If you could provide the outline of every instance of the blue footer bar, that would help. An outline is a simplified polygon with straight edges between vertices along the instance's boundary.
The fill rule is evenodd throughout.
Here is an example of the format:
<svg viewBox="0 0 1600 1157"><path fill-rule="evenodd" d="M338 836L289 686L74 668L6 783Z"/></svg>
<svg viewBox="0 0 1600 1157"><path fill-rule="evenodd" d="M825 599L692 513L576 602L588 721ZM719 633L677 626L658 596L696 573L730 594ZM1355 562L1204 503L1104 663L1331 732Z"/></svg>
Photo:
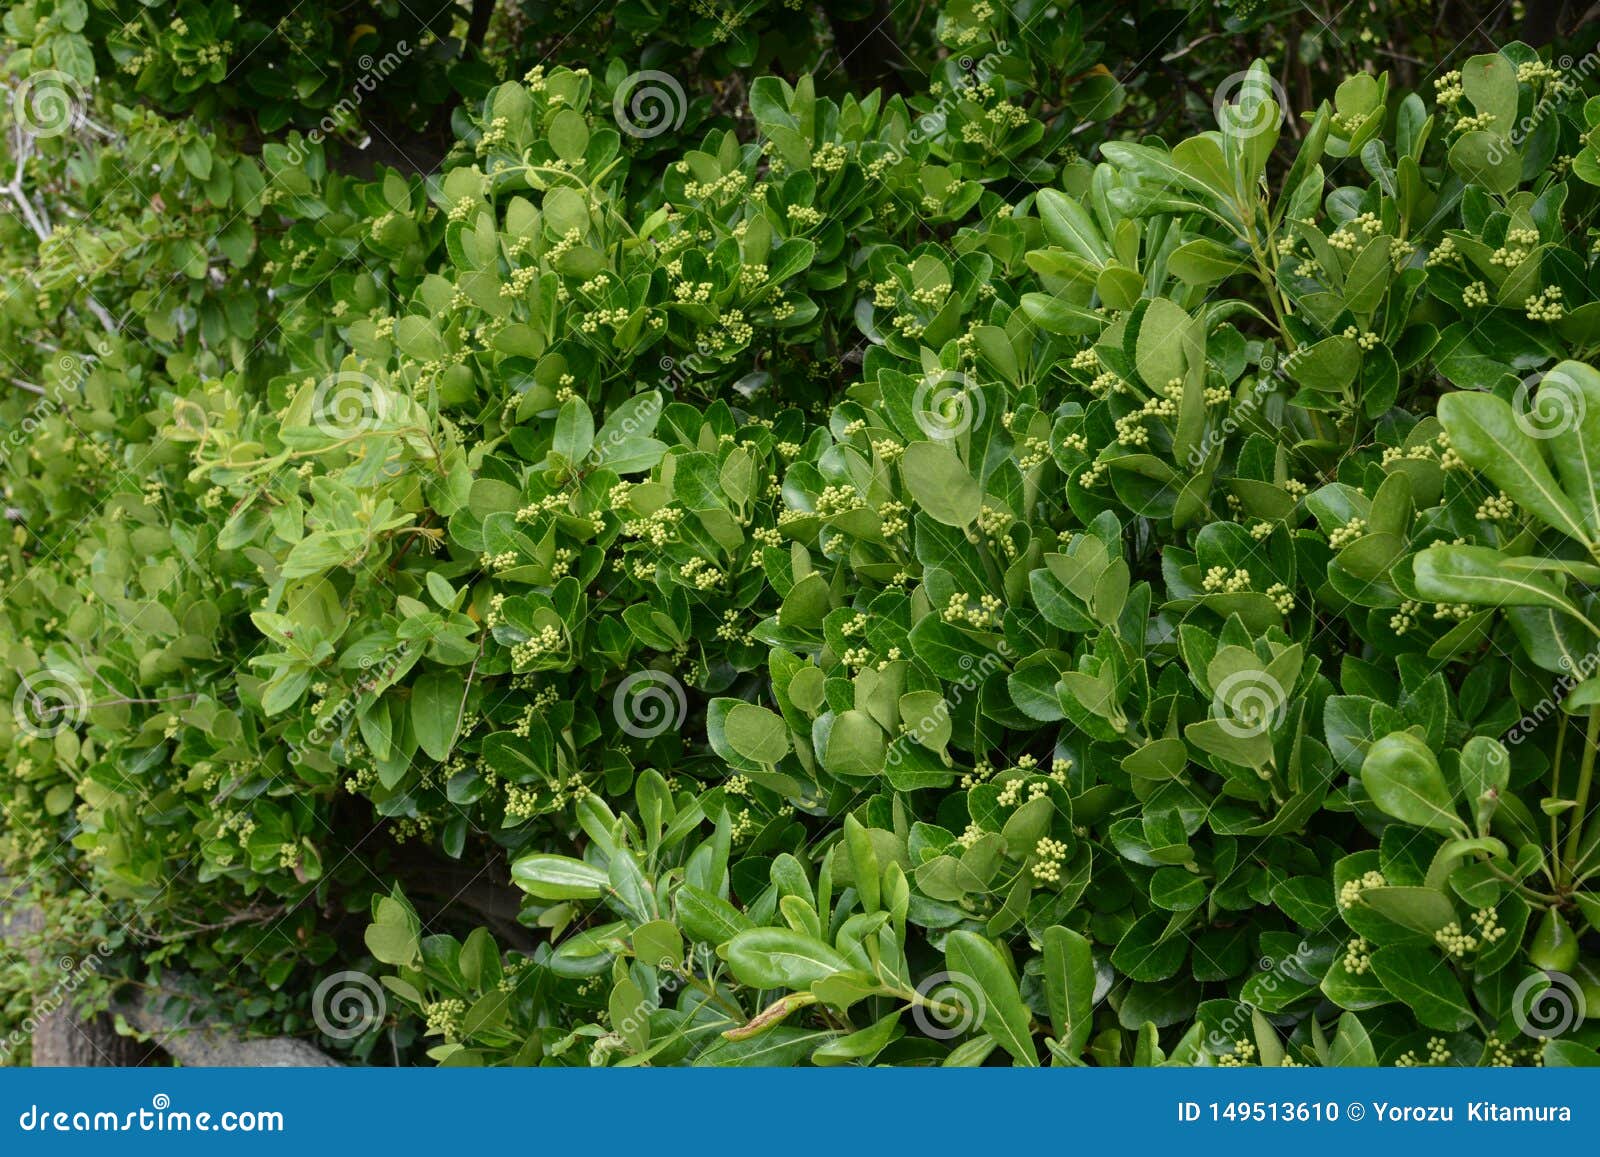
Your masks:
<svg viewBox="0 0 1600 1157"><path fill-rule="evenodd" d="M699 1141L775 1154L861 1152L879 1144L896 1153L916 1144L945 1152L1035 1145L1062 1151L1088 1143L1183 1144L1188 1152L1210 1152L1268 1140L1290 1142L1296 1154L1393 1151L1424 1140L1468 1138L1477 1141L1600 1137L1600 1077L1584 1069L1292 1070L1093 1069L596 1071L552 1069L402 1070L89 1070L0 1071L0 1154L58 1151L455 1152L464 1142L514 1144L522 1151L607 1151L644 1129L652 1148Z"/></svg>

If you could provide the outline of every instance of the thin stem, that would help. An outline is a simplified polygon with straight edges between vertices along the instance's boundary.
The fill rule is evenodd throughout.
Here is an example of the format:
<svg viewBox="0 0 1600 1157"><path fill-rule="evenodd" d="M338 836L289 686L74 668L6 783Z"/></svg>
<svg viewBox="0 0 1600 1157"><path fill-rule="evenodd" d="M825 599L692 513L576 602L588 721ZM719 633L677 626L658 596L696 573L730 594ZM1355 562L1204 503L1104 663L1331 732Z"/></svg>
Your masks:
<svg viewBox="0 0 1600 1157"><path fill-rule="evenodd" d="M1558 731L1553 760L1551 795L1552 799L1560 799L1561 767L1562 763L1565 737L1567 732L1567 718L1565 712L1560 712L1558 718ZM1552 857L1555 857L1555 865L1551 881L1558 889L1561 885L1562 869L1560 860L1557 855L1560 845L1558 829L1558 816L1553 814L1549 817L1550 831L1550 846Z"/></svg>
<svg viewBox="0 0 1600 1157"><path fill-rule="evenodd" d="M1569 874L1575 869L1585 821L1598 745L1600 745L1600 705L1591 706L1585 746L1579 775L1574 816L1569 826L1565 857Z"/></svg>
<svg viewBox="0 0 1600 1157"><path fill-rule="evenodd" d="M1264 290L1275 319L1279 333L1285 345L1286 354L1291 354L1297 349L1293 336L1286 324L1286 312L1280 298L1277 276L1275 254L1269 259L1268 252L1271 248L1270 239L1266 249L1262 245L1255 227L1255 218L1252 216L1247 240L1256 266L1256 274Z"/></svg>
<svg viewBox="0 0 1600 1157"><path fill-rule="evenodd" d="M1487 860L1482 862L1487 865L1491 874L1503 881L1512 885L1519 893L1528 898L1547 905L1560 904L1561 896L1551 893L1542 892L1529 886L1518 878L1502 870L1492 862Z"/></svg>
<svg viewBox="0 0 1600 1157"><path fill-rule="evenodd" d="M192 700L199 697L200 692L189 692L157 698L144 698L122 697L85 704L84 710L126 705L156 705L183 700Z"/></svg>

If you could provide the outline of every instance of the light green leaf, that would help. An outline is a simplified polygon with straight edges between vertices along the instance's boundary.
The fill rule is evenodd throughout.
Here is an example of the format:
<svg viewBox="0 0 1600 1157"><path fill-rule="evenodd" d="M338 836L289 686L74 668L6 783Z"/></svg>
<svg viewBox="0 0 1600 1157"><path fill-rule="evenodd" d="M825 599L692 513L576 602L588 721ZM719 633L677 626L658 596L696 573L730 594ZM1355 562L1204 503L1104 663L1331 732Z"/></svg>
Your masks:
<svg viewBox="0 0 1600 1157"><path fill-rule="evenodd" d="M1549 441L1551 456L1565 492L1581 513L1589 537L1600 542L1600 372L1576 361L1562 361L1544 375L1522 414L1526 428Z"/></svg>
<svg viewBox="0 0 1600 1157"><path fill-rule="evenodd" d="M557 854L535 853L524 856L513 862L511 871L513 882L527 892L541 899L597 899L609 888L609 874L583 861Z"/></svg>
<svg viewBox="0 0 1600 1157"><path fill-rule="evenodd" d="M1341 1015L1334 1038L1330 1045L1330 1062L1337 1067L1377 1067L1378 1061L1375 1050L1365 1028L1354 1013L1346 1012Z"/></svg>
<svg viewBox="0 0 1600 1157"><path fill-rule="evenodd" d="M1362 764L1361 781L1372 801L1386 814L1418 827L1453 833L1464 827L1453 809L1453 798L1433 754L1420 739L1408 732L1394 732L1373 743Z"/></svg>
<svg viewBox="0 0 1600 1157"><path fill-rule="evenodd" d="M1092 1029L1093 1001L1096 980L1091 945L1082 935L1064 927L1054 926L1045 930L1043 937L1043 980L1053 1028L1062 1048L1069 1056L1078 1057L1087 1045Z"/></svg>
<svg viewBox="0 0 1600 1157"><path fill-rule="evenodd" d="M1460 457L1490 478L1517 503L1555 529L1584 544L1591 542L1577 509L1557 483L1544 460L1537 441L1525 432L1509 405L1496 395L1464 391L1448 394L1439 400L1438 415Z"/></svg>
<svg viewBox="0 0 1600 1157"><path fill-rule="evenodd" d="M787 726L778 715L755 704L738 702L729 709L725 722L725 734L729 743L739 755L758 763L771 766L779 762L791 750Z"/></svg>
<svg viewBox="0 0 1600 1157"><path fill-rule="evenodd" d="M1098 268L1104 266L1110 255L1110 248L1089 214L1077 200L1055 189L1044 189L1038 193L1037 202L1046 237L1053 243L1078 254L1091 262Z"/></svg>
<svg viewBox="0 0 1600 1157"><path fill-rule="evenodd" d="M901 475L911 496L919 507L935 520L949 526L965 528L977 518L982 506L982 490L954 450L943 442L917 441L907 447L900 461Z"/></svg>
<svg viewBox="0 0 1600 1157"><path fill-rule="evenodd" d="M1413 575L1418 592L1433 601L1495 607L1532 606L1560 611L1582 620L1581 611L1546 575L1507 566L1505 556L1490 547L1448 545L1432 547L1418 553L1413 560Z"/></svg>
<svg viewBox="0 0 1600 1157"><path fill-rule="evenodd" d="M737 934L718 951L727 961L735 977L742 983L761 989L805 989L815 981L852 967L847 959L834 948L813 937L784 928L758 927Z"/></svg>
<svg viewBox="0 0 1600 1157"><path fill-rule="evenodd" d="M975 933L957 930L948 935L945 946L947 968L951 973L975 984L982 1006L979 1019L988 1035L1009 1052L1018 1064L1030 1067L1038 1065L1037 1054L1031 1038L1030 1018L1011 973L999 949L988 939Z"/></svg>

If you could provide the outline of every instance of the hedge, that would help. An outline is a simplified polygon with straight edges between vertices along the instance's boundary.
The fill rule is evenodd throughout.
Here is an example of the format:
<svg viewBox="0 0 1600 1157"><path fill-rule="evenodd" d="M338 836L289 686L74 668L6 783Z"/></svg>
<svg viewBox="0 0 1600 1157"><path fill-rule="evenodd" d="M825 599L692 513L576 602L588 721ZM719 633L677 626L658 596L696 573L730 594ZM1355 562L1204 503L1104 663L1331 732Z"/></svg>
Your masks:
<svg viewBox="0 0 1600 1157"><path fill-rule="evenodd" d="M1417 27L1400 4L1336 24L1259 9L951 0L919 17L868 4L456 5L421 23L404 6L29 0L8 10L0 275L5 542L0 588L3 871L47 923L7 972L7 1030L65 987L84 1016L145 990L249 1035L302 1037L351 1064L1449 1065L1600 1064L1600 896L1594 765L1600 746L1600 190L1595 30Z"/></svg>

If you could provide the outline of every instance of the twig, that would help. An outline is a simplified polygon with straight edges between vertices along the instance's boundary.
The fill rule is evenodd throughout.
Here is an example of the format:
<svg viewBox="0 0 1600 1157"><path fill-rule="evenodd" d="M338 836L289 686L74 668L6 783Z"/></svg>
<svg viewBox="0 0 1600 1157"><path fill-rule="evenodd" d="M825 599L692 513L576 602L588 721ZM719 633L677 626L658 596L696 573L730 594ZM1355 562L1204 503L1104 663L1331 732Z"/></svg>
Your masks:
<svg viewBox="0 0 1600 1157"><path fill-rule="evenodd" d="M161 943L168 943L215 931L219 931L247 923L264 922L280 918L287 910L286 904L270 907L250 907L213 923L196 924L180 916L176 918L191 926L183 931L169 934L141 933L141 938Z"/></svg>

